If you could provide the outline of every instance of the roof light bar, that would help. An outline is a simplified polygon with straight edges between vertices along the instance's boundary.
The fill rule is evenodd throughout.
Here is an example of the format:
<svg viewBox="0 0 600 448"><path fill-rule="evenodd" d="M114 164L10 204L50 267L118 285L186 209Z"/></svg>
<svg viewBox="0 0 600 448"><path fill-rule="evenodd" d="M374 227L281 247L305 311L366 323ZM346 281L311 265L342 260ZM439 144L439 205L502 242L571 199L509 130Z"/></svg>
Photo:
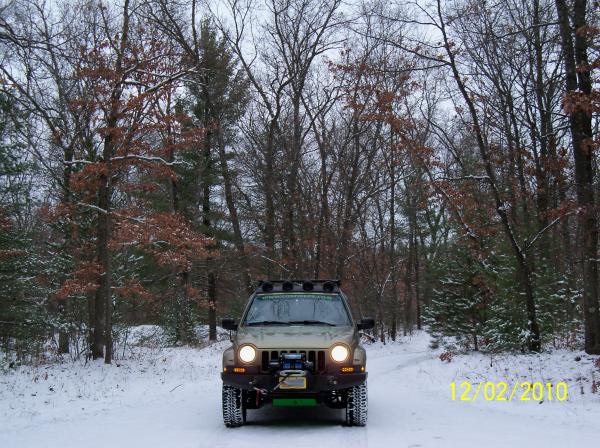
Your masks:
<svg viewBox="0 0 600 448"><path fill-rule="evenodd" d="M328 293L332 293L338 290L341 284L340 280L267 280L265 281L259 281L257 292L266 292L264 293L281 291L285 292L298 291L304 291L308 292L315 291L322 291Z"/></svg>

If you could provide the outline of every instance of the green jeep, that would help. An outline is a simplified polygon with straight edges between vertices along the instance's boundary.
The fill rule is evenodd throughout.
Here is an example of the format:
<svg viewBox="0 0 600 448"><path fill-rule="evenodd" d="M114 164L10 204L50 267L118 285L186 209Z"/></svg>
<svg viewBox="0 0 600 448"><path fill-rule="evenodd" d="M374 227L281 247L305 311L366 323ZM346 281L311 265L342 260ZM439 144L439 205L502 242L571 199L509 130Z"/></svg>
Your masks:
<svg viewBox="0 0 600 448"><path fill-rule="evenodd" d="M345 409L347 425L365 426L367 419L367 378L365 349L359 345L359 330L373 329L374 319L363 319L358 323L354 322L345 296L340 290L340 282L331 280L295 281L262 281L249 300L239 324L232 319L222 319L223 328L234 332L231 337L233 345L223 352L222 391L222 403L224 423L228 427L236 427L245 424L247 409L257 409L267 403L277 406L313 406L322 403L332 408Z"/></svg>

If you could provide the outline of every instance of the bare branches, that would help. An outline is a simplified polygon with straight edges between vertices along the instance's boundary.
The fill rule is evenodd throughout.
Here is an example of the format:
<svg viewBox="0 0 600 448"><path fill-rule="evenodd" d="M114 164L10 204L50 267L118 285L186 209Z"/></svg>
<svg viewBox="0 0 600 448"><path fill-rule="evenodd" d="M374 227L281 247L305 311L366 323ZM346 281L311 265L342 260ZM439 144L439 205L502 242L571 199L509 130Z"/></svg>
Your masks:
<svg viewBox="0 0 600 448"><path fill-rule="evenodd" d="M574 214L578 212L577 210L573 210L562 214L556 218L543 228L541 229L526 242L523 250L526 252L532 247L533 247L538 240L549 230L557 224L569 216Z"/></svg>
<svg viewBox="0 0 600 448"><path fill-rule="evenodd" d="M191 166L188 162L181 160L168 161L161 157L157 156L147 156L135 154L129 154L122 156L115 156L110 158L110 161L113 162L133 160L137 160L147 162L158 162L165 166L175 166L182 165ZM74 160L62 160L63 164L68 165L90 165L98 162L88 160L76 159Z"/></svg>
<svg viewBox="0 0 600 448"><path fill-rule="evenodd" d="M182 160L168 161L163 158L158 156L147 156L132 154L128 154L123 156L115 156L110 158L110 161L114 162L132 160L137 160L147 162L158 162L165 166L174 166L183 165L190 166L192 165L188 162Z"/></svg>
<svg viewBox="0 0 600 448"><path fill-rule="evenodd" d="M453 177L442 177L436 178L440 180L455 181L462 181L466 180L481 181L488 181L491 179L487 176L465 175L467 176Z"/></svg>

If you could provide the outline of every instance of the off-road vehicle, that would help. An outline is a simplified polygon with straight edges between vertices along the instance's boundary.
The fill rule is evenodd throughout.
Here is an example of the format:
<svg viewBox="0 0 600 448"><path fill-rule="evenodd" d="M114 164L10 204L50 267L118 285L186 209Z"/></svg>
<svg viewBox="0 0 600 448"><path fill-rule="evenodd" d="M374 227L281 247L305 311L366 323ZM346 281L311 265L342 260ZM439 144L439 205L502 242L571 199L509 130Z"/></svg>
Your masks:
<svg viewBox="0 0 600 448"><path fill-rule="evenodd" d="M333 408L345 409L346 425L365 426L367 419L367 378L365 349L359 345L359 330L371 329L374 325L373 319L363 319L355 324L345 296L341 291L339 282L332 280L292 281L263 281L250 298L239 323L229 318L222 321L223 328L230 330L232 345L223 353L222 390L223 423L230 428L245 424L247 409L257 409L268 403L274 406L314 406L321 403Z"/></svg>

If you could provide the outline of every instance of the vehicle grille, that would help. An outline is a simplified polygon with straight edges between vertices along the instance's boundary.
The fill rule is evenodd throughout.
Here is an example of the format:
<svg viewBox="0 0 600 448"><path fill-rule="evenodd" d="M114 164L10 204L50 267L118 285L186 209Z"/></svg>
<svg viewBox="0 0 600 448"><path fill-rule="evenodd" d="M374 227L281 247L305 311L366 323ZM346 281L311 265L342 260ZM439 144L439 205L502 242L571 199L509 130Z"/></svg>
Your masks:
<svg viewBox="0 0 600 448"><path fill-rule="evenodd" d="M261 368L263 372L269 372L269 361L278 361L282 353L300 353L306 355L306 360L313 363L315 372L323 372L325 369L326 356L324 350L297 349L291 350L280 349L282 350L261 350Z"/></svg>

